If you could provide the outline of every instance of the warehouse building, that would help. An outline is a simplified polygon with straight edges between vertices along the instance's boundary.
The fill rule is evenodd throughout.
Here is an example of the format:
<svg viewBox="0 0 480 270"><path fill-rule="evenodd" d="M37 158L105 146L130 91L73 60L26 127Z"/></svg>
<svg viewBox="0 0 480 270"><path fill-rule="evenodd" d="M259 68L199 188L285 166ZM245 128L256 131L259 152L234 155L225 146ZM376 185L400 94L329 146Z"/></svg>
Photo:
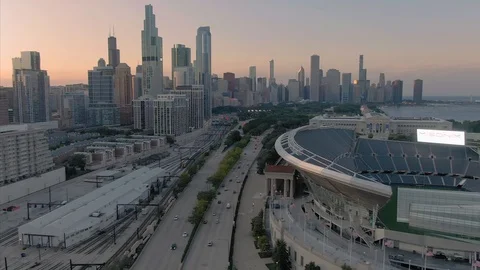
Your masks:
<svg viewBox="0 0 480 270"><path fill-rule="evenodd" d="M59 247L68 247L78 243L96 234L116 221L117 204L124 204L137 203L141 200L147 198L151 183L156 181L158 177L162 177L166 174L164 170L160 168L150 169L145 166L123 177L94 191L87 194L41 217L21 226L18 228L19 242L28 246ZM123 212L124 208L119 205L119 212Z"/></svg>

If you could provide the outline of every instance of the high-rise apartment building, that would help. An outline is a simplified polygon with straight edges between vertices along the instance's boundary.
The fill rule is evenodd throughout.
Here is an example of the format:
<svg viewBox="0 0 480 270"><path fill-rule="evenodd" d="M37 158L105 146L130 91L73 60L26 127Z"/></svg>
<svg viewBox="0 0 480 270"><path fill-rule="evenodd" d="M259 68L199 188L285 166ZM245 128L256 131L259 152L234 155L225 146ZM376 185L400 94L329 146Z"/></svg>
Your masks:
<svg viewBox="0 0 480 270"><path fill-rule="evenodd" d="M175 44L173 48L172 49L172 77L171 77L174 83L173 83L175 86L175 79L174 72L175 68L180 67L190 67L191 65L191 49L182 44Z"/></svg>
<svg viewBox="0 0 480 270"><path fill-rule="evenodd" d="M63 93L62 97L62 101L60 109L61 119L59 125L63 128L76 128L85 127L87 123L87 117L88 97L84 91L73 91Z"/></svg>
<svg viewBox="0 0 480 270"><path fill-rule="evenodd" d="M311 56L310 71L311 72L310 79L310 100L315 101L320 101L320 87L321 83L320 76L324 76L319 73L320 67L320 57L317 55L313 55Z"/></svg>
<svg viewBox="0 0 480 270"><path fill-rule="evenodd" d="M184 95L187 100L187 127L190 129L199 129L203 127L204 117L203 112L204 114L204 107L203 109L204 104L203 100L204 96L203 89L204 85L184 85L180 86L177 86L175 90L170 91L171 94L180 95Z"/></svg>
<svg viewBox="0 0 480 270"><path fill-rule="evenodd" d="M148 94L152 96L162 93L163 89L163 42L162 38L158 36L158 29L155 23L155 17L152 5L145 5L145 13L144 28L141 33L142 39L142 70L143 74L142 85L143 94Z"/></svg>
<svg viewBox="0 0 480 270"><path fill-rule="evenodd" d="M120 63L120 51L121 50L117 49L117 40L115 36L114 30L113 29L113 34L108 36L108 66L113 66L111 67L116 68Z"/></svg>
<svg viewBox="0 0 480 270"><path fill-rule="evenodd" d="M403 81L399 80L395 80L392 84L392 100L394 104L401 104L403 100Z"/></svg>
<svg viewBox="0 0 480 270"><path fill-rule="evenodd" d="M202 26L197 29L196 44L196 79L197 77L196 84L204 85L204 114L205 120L209 120L211 118L212 110L212 99L211 92L212 84L211 77L212 73L211 68L211 35L209 26Z"/></svg>
<svg viewBox="0 0 480 270"><path fill-rule="evenodd" d="M269 102L269 90L267 86L267 78L265 77L260 77L258 78L257 79L257 92L259 96L259 102L265 103Z"/></svg>
<svg viewBox="0 0 480 270"><path fill-rule="evenodd" d="M115 103L115 95L114 68L111 66L106 66L105 60L101 58L98 62L98 66L88 71L88 85L89 89L88 93L89 99L87 126L120 125L120 117L117 105Z"/></svg>
<svg viewBox="0 0 480 270"><path fill-rule="evenodd" d="M422 103L423 97L423 80L419 79L416 79L414 82L413 97L413 101L416 103Z"/></svg>
<svg viewBox="0 0 480 270"><path fill-rule="evenodd" d="M31 51L21 52L21 58L12 58L13 68L14 109L13 107L14 119L15 122L24 123L45 122L50 120L50 111L48 102L50 85L49 77L46 71L40 69L40 56L39 52Z"/></svg>
<svg viewBox="0 0 480 270"><path fill-rule="evenodd" d="M302 65L297 74L297 79L299 83L299 89L300 91L299 96L301 99L305 99L304 93L305 83L305 71Z"/></svg>
<svg viewBox="0 0 480 270"><path fill-rule="evenodd" d="M288 101L293 102L298 101L300 98L300 83L298 80L294 79L289 79L287 87L288 91Z"/></svg>
<svg viewBox="0 0 480 270"><path fill-rule="evenodd" d="M173 89L173 80L168 77L169 76L164 76L163 79L163 87L164 91Z"/></svg>
<svg viewBox="0 0 480 270"><path fill-rule="evenodd" d="M136 99L143 95L142 86L143 73L141 65L137 65L136 70L136 72L133 79L134 97L134 99Z"/></svg>
<svg viewBox="0 0 480 270"><path fill-rule="evenodd" d="M153 102L154 114L154 136L164 135L177 136L182 134L187 131L187 116L188 118L187 111L187 99L185 95L165 94L159 94Z"/></svg>
<svg viewBox="0 0 480 270"><path fill-rule="evenodd" d="M270 65L269 74L269 85L275 84L276 83L275 79L274 66L274 61L273 59L269 61L269 67Z"/></svg>
<svg viewBox="0 0 480 270"><path fill-rule="evenodd" d="M149 95L143 95L132 102L133 112L134 129L142 130L146 131L154 129L154 98Z"/></svg>
<svg viewBox="0 0 480 270"><path fill-rule="evenodd" d="M336 103L340 102L340 84L341 78L340 71L336 69L330 69L327 71L326 78L327 90L325 94L325 101L330 102Z"/></svg>
<svg viewBox="0 0 480 270"><path fill-rule="evenodd" d="M351 95L352 95L351 91L353 90L352 85L352 77L351 73L342 73L342 77L341 96L341 103L345 104L346 103L351 103L352 101L352 99Z"/></svg>
<svg viewBox="0 0 480 270"><path fill-rule="evenodd" d="M8 125L0 127L0 153L3 153L0 156L0 186L6 184L41 174L52 170L54 165L45 134L45 129L39 128L34 124L24 124L22 125Z"/></svg>
<svg viewBox="0 0 480 270"><path fill-rule="evenodd" d="M246 107L254 105L253 104L253 97L252 86L252 82L251 78L247 77L241 77L236 79L236 88L238 91L236 98L240 101L242 105Z"/></svg>
<svg viewBox="0 0 480 270"><path fill-rule="evenodd" d="M179 67L175 67L173 71L173 89L175 89L179 86L186 85L193 85L195 81L194 72L193 68L190 66L183 66Z"/></svg>
<svg viewBox="0 0 480 270"><path fill-rule="evenodd" d="M116 66L115 72L115 103L119 109L120 115L120 125L128 125L132 124L133 118L132 102L133 98L133 86L131 70L129 66L125 63L121 63Z"/></svg>

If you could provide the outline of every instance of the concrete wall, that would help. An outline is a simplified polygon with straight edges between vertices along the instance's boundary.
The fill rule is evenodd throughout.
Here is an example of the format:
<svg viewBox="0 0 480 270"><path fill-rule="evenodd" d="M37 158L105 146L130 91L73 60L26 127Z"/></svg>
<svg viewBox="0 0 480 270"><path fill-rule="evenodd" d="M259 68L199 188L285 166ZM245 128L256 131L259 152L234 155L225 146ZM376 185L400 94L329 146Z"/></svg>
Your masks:
<svg viewBox="0 0 480 270"><path fill-rule="evenodd" d="M65 181L66 180L65 171L65 167L60 168L43 174L38 177L33 177L0 187L0 204L4 204L17 199L46 188Z"/></svg>

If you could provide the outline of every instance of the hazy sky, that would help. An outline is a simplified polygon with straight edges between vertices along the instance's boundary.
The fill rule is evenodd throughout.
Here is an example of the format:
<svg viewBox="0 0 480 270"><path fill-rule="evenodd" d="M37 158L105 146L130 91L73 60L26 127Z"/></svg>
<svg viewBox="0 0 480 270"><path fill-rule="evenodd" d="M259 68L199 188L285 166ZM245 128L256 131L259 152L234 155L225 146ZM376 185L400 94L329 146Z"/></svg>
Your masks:
<svg viewBox="0 0 480 270"><path fill-rule="evenodd" d="M171 68L171 48L176 42L192 47L192 61L195 57L195 37L198 26L211 26L212 40L212 71L221 76L227 71L235 72L237 76L248 76L248 66L257 65L257 76L268 76L268 60L275 59L276 80L284 83L294 77L302 64L309 78L310 71L309 55L320 54L322 70L335 68L343 72L351 72L354 79L358 78L358 54L364 54L368 77L373 82L377 82L379 73L385 71L387 80L404 79L404 95L411 95L414 78L424 78L424 94L429 95L480 95L478 80L480 72L480 0L266 0L81 0L0 0L0 85L10 86L12 70L11 58L19 56L22 50L40 51L42 68L48 70L52 85L81 82L86 82L88 69L96 65L99 58L107 59L107 39L110 27L114 26L122 61L134 69L141 59L141 31L143 26L144 4L152 4L156 15L156 22L164 47L164 74L169 76Z"/></svg>

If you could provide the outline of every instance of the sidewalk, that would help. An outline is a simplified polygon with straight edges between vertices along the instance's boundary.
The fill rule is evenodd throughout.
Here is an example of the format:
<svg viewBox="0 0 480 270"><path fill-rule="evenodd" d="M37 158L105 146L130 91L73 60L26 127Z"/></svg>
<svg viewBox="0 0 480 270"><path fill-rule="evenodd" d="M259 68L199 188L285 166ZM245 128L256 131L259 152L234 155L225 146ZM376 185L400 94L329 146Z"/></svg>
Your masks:
<svg viewBox="0 0 480 270"><path fill-rule="evenodd" d="M251 234L251 219L258 214L263 207L265 196L263 192L265 187L264 176L256 174L256 161L251 168L242 195L241 202L237 219L237 225L236 229L233 259L233 265L239 270L256 270L267 269L266 264L272 262L272 258L260 258L258 254L259 250L255 249L253 238Z"/></svg>

